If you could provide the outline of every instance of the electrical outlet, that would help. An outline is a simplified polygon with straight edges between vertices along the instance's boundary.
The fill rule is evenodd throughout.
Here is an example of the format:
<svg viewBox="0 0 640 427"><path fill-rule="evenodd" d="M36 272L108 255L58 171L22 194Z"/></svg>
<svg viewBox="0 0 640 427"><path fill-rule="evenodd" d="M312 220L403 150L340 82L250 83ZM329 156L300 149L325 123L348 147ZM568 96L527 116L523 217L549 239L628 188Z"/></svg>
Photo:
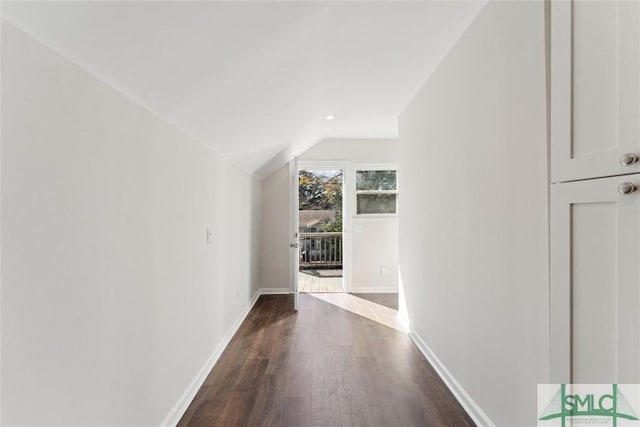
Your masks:
<svg viewBox="0 0 640 427"><path fill-rule="evenodd" d="M382 277L386 276L387 272L387 267L385 266L381 266L380 269L380 276L382 276Z"/></svg>
<svg viewBox="0 0 640 427"><path fill-rule="evenodd" d="M206 232L207 232L206 236L207 244L210 244L213 239L213 231L211 227L207 227Z"/></svg>

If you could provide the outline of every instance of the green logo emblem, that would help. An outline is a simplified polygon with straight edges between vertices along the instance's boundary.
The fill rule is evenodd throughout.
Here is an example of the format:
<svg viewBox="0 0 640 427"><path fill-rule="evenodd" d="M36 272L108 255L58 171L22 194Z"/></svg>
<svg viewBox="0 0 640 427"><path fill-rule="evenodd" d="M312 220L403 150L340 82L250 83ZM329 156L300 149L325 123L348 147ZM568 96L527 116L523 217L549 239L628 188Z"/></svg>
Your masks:
<svg viewBox="0 0 640 427"><path fill-rule="evenodd" d="M568 418L576 422L579 417L583 419L583 423L587 424L592 422L587 421L588 417L610 418L614 427L616 427L619 419L634 421L639 421L638 417L625 397L620 391L617 384L611 384L611 392L601 393L572 393L566 384L561 384L559 389L538 419L544 421L555 419L561 419L561 427L565 427Z"/></svg>

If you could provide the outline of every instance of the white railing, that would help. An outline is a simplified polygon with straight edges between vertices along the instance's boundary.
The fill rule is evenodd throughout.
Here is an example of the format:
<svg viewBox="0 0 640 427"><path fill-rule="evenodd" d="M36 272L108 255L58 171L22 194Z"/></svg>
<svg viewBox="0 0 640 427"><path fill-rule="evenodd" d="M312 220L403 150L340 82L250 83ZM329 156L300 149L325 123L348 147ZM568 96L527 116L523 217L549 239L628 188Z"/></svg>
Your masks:
<svg viewBox="0 0 640 427"><path fill-rule="evenodd" d="M319 267L332 267L341 268L343 263L343 247L342 232L322 232L318 233L299 233L299 242L300 268Z"/></svg>

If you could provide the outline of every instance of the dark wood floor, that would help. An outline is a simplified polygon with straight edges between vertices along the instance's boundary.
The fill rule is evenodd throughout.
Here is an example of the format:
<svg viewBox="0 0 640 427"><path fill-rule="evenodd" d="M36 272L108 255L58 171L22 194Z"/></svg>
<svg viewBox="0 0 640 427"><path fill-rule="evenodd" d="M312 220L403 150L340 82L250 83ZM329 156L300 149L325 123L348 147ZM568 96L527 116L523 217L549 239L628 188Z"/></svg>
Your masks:
<svg viewBox="0 0 640 427"><path fill-rule="evenodd" d="M389 427L412 426L470 426L474 425L406 334L387 327L303 293L299 312L294 312L292 295L261 296L257 303L207 378L178 426L368 426Z"/></svg>

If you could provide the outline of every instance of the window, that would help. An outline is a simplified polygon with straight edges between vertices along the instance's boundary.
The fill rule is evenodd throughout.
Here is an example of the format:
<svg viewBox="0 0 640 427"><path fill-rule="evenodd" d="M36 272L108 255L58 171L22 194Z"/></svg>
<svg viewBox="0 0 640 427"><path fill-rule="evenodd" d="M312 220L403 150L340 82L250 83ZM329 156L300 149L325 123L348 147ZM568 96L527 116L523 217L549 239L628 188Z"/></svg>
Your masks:
<svg viewBox="0 0 640 427"><path fill-rule="evenodd" d="M356 170L356 211L358 215L379 214L397 214L397 199L398 195L397 186L397 170L386 169L384 170Z"/></svg>

